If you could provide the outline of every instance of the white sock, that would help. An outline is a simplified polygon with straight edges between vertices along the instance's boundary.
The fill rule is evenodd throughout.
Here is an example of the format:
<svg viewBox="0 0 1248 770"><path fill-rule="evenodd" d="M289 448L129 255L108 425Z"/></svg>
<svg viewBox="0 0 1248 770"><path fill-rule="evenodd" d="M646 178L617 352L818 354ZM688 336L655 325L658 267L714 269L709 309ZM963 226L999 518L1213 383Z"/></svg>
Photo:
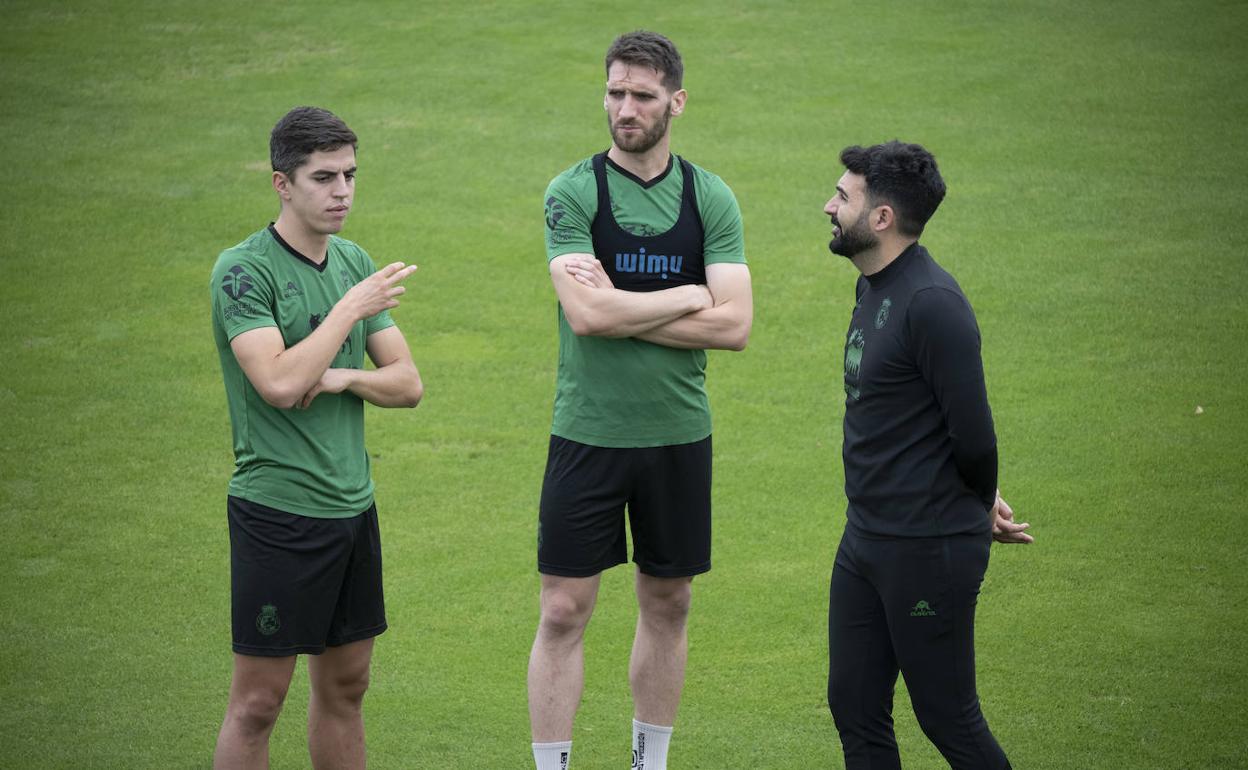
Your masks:
<svg viewBox="0 0 1248 770"><path fill-rule="evenodd" d="M633 770L666 770L668 748L673 727L667 726L658 726L640 722L634 719L632 743L633 747Z"/></svg>
<svg viewBox="0 0 1248 770"><path fill-rule="evenodd" d="M532 743L533 752L536 770L568 770L572 741L548 743Z"/></svg>

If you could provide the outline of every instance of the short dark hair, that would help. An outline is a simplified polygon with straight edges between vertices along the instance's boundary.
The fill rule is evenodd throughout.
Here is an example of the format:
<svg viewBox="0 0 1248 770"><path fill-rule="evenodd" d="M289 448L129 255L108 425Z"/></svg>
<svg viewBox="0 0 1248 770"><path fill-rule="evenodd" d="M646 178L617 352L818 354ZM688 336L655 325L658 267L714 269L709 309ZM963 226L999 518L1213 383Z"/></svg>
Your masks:
<svg viewBox="0 0 1248 770"><path fill-rule="evenodd" d="M306 163L308 156L314 151L332 151L348 144L357 149L357 136L341 119L327 110L315 107L303 106L292 109L281 118L272 130L270 138L270 154L272 169L291 176L298 167Z"/></svg>
<svg viewBox="0 0 1248 770"><path fill-rule="evenodd" d="M867 193L871 201L889 203L896 213L899 233L909 236L919 236L945 196L946 188L934 158L923 146L893 141L866 147L855 145L843 149L839 159L849 172L865 176Z"/></svg>
<svg viewBox="0 0 1248 770"><path fill-rule="evenodd" d="M618 36L608 49L605 59L605 67L608 72L615 61L652 68L662 74L661 83L669 92L681 90L683 79L683 65L681 57L672 41L660 34L644 30L638 30Z"/></svg>

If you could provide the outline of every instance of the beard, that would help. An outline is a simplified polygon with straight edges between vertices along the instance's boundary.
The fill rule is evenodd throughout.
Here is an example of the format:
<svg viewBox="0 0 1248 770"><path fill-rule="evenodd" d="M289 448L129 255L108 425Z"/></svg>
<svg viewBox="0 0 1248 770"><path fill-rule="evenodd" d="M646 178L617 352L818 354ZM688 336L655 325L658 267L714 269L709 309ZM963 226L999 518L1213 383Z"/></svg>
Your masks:
<svg viewBox="0 0 1248 770"><path fill-rule="evenodd" d="M619 130L619 124L611 122L610 114L608 117L609 129L614 143L619 149L629 153L638 154L644 153L655 147L662 138L666 135L672 114L670 101L663 114L650 129L644 130L639 134L628 135Z"/></svg>
<svg viewBox="0 0 1248 770"><path fill-rule="evenodd" d="M853 224L847 227L837 222L841 232L829 242L829 248L832 253L851 259L855 256L878 245L878 239L870 230L867 225L867 216L869 212L864 211Z"/></svg>

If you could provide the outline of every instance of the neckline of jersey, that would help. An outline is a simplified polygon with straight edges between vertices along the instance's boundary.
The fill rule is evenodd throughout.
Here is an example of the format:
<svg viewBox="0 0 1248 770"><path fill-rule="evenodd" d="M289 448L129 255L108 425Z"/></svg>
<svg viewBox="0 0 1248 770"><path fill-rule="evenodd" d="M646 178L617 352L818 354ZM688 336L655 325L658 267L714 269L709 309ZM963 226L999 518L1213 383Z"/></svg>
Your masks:
<svg viewBox="0 0 1248 770"><path fill-rule="evenodd" d="M293 257L316 270L323 273L328 265L329 259L329 251L327 247L325 260L318 264L297 250L282 238L275 227L275 222L270 222L267 229L276 242L286 250Z"/></svg>
<svg viewBox="0 0 1248 770"><path fill-rule="evenodd" d="M643 180L617 163L608 155L605 156L605 161L607 165L615 170L619 173L645 189L649 189L655 186L664 180L671 172L675 165L675 154L669 153L668 163L664 171L652 179L648 181Z"/></svg>
<svg viewBox="0 0 1248 770"><path fill-rule="evenodd" d="M894 260L881 270L865 277L872 288L876 289L881 288L889 283L904 271L904 267L921 248L917 241L906 247Z"/></svg>

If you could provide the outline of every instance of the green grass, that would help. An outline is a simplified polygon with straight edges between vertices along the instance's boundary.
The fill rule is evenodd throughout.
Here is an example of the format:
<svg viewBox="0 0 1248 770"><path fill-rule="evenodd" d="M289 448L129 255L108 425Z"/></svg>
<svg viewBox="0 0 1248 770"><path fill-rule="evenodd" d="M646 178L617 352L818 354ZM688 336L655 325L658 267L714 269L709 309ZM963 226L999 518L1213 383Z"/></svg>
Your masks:
<svg viewBox="0 0 1248 770"><path fill-rule="evenodd" d="M671 35L686 56L689 109L675 124L674 149L726 178L741 202L755 287L756 328L746 353L712 354L709 382L717 427L715 570L696 582L689 677L672 753L673 768L798 770L840 766L839 745L824 703L827 579L844 516L839 463L842 341L853 297L854 268L828 253L825 215L843 145L901 138L924 143L938 156L951 192L923 241L959 279L978 310L1002 457L1002 488L1038 538L1035 547L994 550L978 621L980 692L992 727L1018 768L1248 768L1245 530L1248 389L1245 237L1248 8L1233 2L777 2L408 4L7 1L0 39L0 118L9 170L0 222L0 527L6 547L0 563L0 767L21 768L206 768L223 709L230 669L225 485L231 466L228 417L208 323L207 276L216 255L277 215L267 173L267 131L289 106L318 103L343 115L361 137L358 198L346 232L379 259L420 263L398 318L428 386L420 409L367 414L384 535L390 631L379 641L366 715L374 768L524 768L529 762L524 673L536 618L535 521L556 361L554 306L541 245L542 190L551 176L608 143L600 104L603 52L614 34L645 25ZM608 572L588 637L588 681L576 733L575 768L623 767L631 713L625 674L634 613L629 570ZM305 767L303 667L273 738L274 768ZM908 768L941 768L901 693L896 724Z"/></svg>

